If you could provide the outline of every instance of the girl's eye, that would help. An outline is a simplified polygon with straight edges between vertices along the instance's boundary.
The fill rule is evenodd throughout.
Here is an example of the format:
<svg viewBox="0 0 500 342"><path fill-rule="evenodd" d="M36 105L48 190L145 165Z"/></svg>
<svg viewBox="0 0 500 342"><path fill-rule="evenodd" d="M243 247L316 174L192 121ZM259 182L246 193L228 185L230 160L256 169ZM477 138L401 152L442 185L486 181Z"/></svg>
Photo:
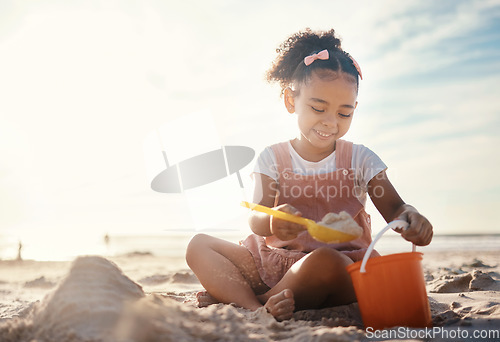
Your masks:
<svg viewBox="0 0 500 342"><path fill-rule="evenodd" d="M323 113L324 111L325 110L314 108L316 107L311 106L311 107L313 110L314 111L319 113Z"/></svg>
<svg viewBox="0 0 500 342"><path fill-rule="evenodd" d="M351 113L348 114L338 113L339 115L340 116L344 118L347 118L351 117Z"/></svg>

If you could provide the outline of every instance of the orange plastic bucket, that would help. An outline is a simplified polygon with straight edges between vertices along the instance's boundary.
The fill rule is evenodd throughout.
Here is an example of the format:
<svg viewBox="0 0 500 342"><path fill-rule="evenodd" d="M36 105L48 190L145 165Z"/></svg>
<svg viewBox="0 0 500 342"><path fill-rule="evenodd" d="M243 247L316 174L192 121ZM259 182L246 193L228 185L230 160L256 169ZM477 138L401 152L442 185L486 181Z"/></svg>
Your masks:
<svg viewBox="0 0 500 342"><path fill-rule="evenodd" d="M420 328L432 326L430 308L425 286L425 281L421 262L423 253L416 252L395 254L368 259L375 243L384 232L395 225L391 224L379 233L370 246L366 253L364 260L347 266L347 269L351 276L358 302L359 307L365 328L382 329L400 326Z"/></svg>

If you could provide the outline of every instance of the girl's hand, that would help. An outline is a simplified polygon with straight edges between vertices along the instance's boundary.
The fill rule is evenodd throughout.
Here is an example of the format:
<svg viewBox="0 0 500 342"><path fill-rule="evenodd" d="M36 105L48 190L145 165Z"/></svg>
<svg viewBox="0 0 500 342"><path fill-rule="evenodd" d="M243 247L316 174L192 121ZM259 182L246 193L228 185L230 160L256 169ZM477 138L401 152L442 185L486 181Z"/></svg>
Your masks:
<svg viewBox="0 0 500 342"><path fill-rule="evenodd" d="M402 237L411 242L415 244L420 246L424 246L428 245L431 241L433 236L433 228L430 222L413 207L409 207L409 208L405 210L398 216L397 220L403 220L409 223L409 227L403 230L401 229L396 229L397 232L401 233Z"/></svg>
<svg viewBox="0 0 500 342"><path fill-rule="evenodd" d="M279 239L283 241L287 241L296 238L299 233L307 229L305 226L280 219L276 218L272 215L270 222L270 229L271 233ZM302 216L302 213L292 206L288 204L283 204L273 208L293 215Z"/></svg>

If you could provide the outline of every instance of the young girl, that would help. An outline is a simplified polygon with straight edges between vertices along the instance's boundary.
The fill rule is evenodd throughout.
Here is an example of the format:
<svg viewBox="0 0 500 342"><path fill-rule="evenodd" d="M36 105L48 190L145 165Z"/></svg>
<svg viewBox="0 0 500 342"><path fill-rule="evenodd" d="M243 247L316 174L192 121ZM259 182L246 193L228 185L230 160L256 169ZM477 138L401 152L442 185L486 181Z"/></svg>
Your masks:
<svg viewBox="0 0 500 342"><path fill-rule="evenodd" d="M385 174L386 166L375 153L362 145L357 145L340 139L348 132L356 108L358 88L361 71L355 60L341 48L340 41L331 30L327 32L313 32L309 29L289 37L277 50L279 54L268 74L268 80L280 82L286 110L296 115L300 134L294 139L268 147L259 155L254 174L255 185L253 202L318 221L327 213L347 211L363 229L363 235L354 241L338 244L328 244L314 240L303 226L285 221L254 211L250 213L249 224L254 233L238 245L203 234L196 235L188 245L186 258L189 265L207 291L198 295L199 305L204 306L213 302L232 303L251 310L264 306L277 320L290 319L294 311L348 304L357 301L346 266L361 259L371 240L370 217L364 210L367 193L386 221L400 219L409 222L409 228L400 232L405 239L421 246L429 244L432 238L432 225L413 207L404 203ZM374 251L371 257L379 255Z"/></svg>

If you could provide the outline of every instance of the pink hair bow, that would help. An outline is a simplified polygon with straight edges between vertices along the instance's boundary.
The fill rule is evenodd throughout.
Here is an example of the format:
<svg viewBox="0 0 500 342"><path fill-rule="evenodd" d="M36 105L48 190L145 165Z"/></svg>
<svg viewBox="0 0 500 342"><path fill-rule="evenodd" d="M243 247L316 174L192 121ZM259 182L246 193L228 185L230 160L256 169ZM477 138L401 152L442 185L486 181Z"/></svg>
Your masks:
<svg viewBox="0 0 500 342"><path fill-rule="evenodd" d="M313 54L304 58L304 63L307 67L308 66L318 59L324 60L328 60L329 58L329 54L327 49L321 51L316 54Z"/></svg>
<svg viewBox="0 0 500 342"><path fill-rule="evenodd" d="M349 56L351 60L352 60L353 64L358 72L359 75L361 80L363 79L360 67L356 60L350 55Z"/></svg>

